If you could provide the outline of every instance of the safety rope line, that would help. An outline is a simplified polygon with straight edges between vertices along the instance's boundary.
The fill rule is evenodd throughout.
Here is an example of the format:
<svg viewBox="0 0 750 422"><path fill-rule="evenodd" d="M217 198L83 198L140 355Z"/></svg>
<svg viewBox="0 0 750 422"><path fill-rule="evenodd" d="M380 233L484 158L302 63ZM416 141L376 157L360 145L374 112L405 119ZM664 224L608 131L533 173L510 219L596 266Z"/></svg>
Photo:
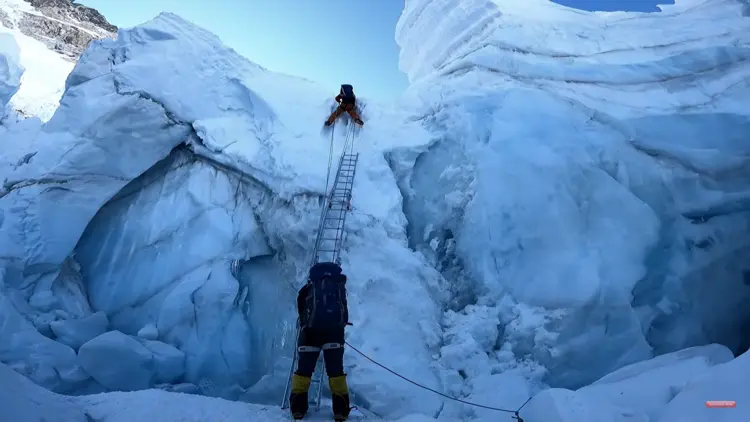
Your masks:
<svg viewBox="0 0 750 422"><path fill-rule="evenodd" d="M513 410L488 406L470 402L450 396L405 377L371 358L364 353L347 342L345 342L346 345L366 359L385 370L410 383L416 386L448 399L468 405L472 406L500 412L511 413L513 414L513 418L520 422L525 422L520 416L519 413L531 399L530 396L517 410Z"/></svg>

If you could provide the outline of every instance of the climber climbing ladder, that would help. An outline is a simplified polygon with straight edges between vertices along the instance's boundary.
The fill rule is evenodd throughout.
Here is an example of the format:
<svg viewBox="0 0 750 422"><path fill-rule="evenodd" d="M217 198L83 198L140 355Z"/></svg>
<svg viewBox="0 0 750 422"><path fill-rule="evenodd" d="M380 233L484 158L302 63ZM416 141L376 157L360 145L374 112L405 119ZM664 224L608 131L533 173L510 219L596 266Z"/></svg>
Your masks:
<svg viewBox="0 0 750 422"><path fill-rule="evenodd" d="M318 229L310 266L320 262L335 262L340 264L340 253L344 238L344 230L347 214L351 209L351 202L354 179L359 156L354 151L355 130L352 126L348 128L343 149L339 161L332 188L328 194L328 186L326 186L327 197L321 211ZM319 411L325 376L323 358L319 356L311 381L308 398L311 411ZM282 402L282 409L288 408L291 383L298 356L295 351ZM299 328L296 335L295 346L300 335ZM331 170L329 161L329 175Z"/></svg>

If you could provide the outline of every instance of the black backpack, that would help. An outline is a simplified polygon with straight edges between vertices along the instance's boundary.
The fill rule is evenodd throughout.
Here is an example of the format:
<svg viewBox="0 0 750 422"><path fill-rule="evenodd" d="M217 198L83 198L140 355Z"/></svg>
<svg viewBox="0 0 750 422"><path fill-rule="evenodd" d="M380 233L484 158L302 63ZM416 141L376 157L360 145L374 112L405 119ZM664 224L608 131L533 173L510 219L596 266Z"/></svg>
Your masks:
<svg viewBox="0 0 750 422"><path fill-rule="evenodd" d="M342 104L355 104L356 97L354 94L352 85L347 84L343 84L341 87Z"/></svg>
<svg viewBox="0 0 750 422"><path fill-rule="evenodd" d="M309 281L310 285L305 302L304 311L300 321L303 327L325 330L346 327L348 320L348 311L345 286L346 278L339 265L331 262L316 263L309 271Z"/></svg>

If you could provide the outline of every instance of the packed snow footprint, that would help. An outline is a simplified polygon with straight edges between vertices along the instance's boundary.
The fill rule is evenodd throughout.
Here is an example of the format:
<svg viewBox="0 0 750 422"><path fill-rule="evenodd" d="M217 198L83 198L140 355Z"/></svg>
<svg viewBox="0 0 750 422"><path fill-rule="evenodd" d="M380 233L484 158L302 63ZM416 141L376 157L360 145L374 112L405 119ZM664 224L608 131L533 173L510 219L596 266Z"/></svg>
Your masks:
<svg viewBox="0 0 750 422"><path fill-rule="evenodd" d="M15 420L153 420L280 420L287 416L279 406L293 361L296 324L295 293L307 276L326 191L325 163L331 150L319 127L337 117L366 124L357 142L358 159L340 263L346 277L349 319L342 363L352 402L389 420L512 420L513 414L453 402L432 392L495 408L518 409L524 422L746 420L743 409L706 409L705 400L743 400L746 395L747 346L742 333L747 320L750 213L748 86L749 23L739 2L681 1L654 15L580 13L545 1L407 0L397 31L402 67L413 83L406 97L394 106L371 103L364 114L350 113L345 86L336 105L326 90L311 82L271 73L235 54L211 34L169 13L90 46L68 77L60 106L49 121L7 119L0 134L4 147L0 199L0 357L0 383L0 401ZM19 35L11 30L1 52L9 68L2 76L0 98L10 103L23 80L13 42ZM331 139L333 151L342 151L346 139L341 131ZM418 388L369 361L367 357L424 388ZM333 380L334 402L343 387ZM298 93L290 103L286 90Z"/></svg>

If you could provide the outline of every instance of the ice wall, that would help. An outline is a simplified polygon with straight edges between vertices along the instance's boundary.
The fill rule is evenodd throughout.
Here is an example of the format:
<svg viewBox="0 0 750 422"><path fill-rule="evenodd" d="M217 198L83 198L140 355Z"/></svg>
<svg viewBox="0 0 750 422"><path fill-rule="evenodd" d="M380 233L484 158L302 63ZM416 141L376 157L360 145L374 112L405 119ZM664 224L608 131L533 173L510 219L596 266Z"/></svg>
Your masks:
<svg viewBox="0 0 750 422"><path fill-rule="evenodd" d="M404 194L411 246L424 252L450 281L452 298L444 324L447 329L440 360L447 369L443 381L459 395L481 394L476 379L517 367L528 379L558 386L581 386L623 365L691 345L720 342L740 352L743 327L750 318L747 276L750 259L750 144L748 140L750 81L750 22L740 1L680 1L657 14L591 13L570 9L544 0L522 1L408 0L395 34L401 49L400 65L412 82L408 99L417 109L413 117L432 132L431 141L422 147L397 150L389 157ZM463 355L481 356L470 364L454 357L459 349Z"/></svg>
<svg viewBox="0 0 750 422"><path fill-rule="evenodd" d="M19 60L19 48L12 35L4 32L0 34L0 100L4 108L13 96L20 88L21 77L23 73L23 69L20 65Z"/></svg>
<svg viewBox="0 0 750 422"><path fill-rule="evenodd" d="M296 289L308 267L324 190L329 149L328 139L319 137L322 120L331 109L333 95L311 82L265 71L221 44L217 37L171 14L165 14L136 28L120 31L117 40L94 41L69 76L60 109L48 123L27 132L25 149L14 152L19 167L8 175L21 181L0 202L7 216L1 245L14 259L6 263L8 285L21 315L33 322L32 330L41 340L64 349L65 371L40 372L33 356L19 356L17 367L25 367L32 380L56 390L76 393L140 389L171 382L167 389L278 402L288 371ZM398 372L436 388L440 382L429 363L439 341L440 275L407 247L401 198L383 153L396 143L419 144L426 133L393 110L371 109L366 117L376 130L361 133L360 166L342 263L349 276L350 312L353 325L347 341ZM416 411L435 415L442 402L427 392L416 392L349 349L346 360L351 387L367 406L389 418ZM333 137L334 154L341 150L346 126L338 126ZM230 261L245 260L234 279L230 273ZM117 356L119 366L104 365L108 355Z"/></svg>

